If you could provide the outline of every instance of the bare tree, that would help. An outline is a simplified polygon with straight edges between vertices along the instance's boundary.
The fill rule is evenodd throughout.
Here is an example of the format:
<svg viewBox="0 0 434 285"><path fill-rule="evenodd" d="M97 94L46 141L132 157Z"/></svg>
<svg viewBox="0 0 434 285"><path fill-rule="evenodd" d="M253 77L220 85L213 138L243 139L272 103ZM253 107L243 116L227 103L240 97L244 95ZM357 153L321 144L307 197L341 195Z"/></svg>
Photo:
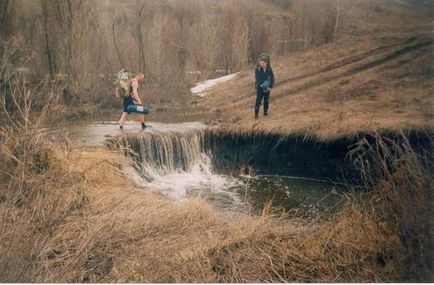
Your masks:
<svg viewBox="0 0 434 285"><path fill-rule="evenodd" d="M203 79L218 75L215 70L223 70L227 73L236 72L251 62L261 53L266 52L275 55L332 41L342 27L345 14L345 1L335 0L309 0L274 1L250 0L185 0L181 1L173 0L152 1L148 0L117 0L105 1L83 0L27 0L24 5L21 0L0 0L0 25L4 34L13 32L31 48L34 54L32 61L34 72L47 74L51 78L64 73L70 94L79 94L85 98L89 98L84 93L97 94L92 88L103 88L107 84L98 78L106 80L121 67L143 72L145 76L145 86L155 88L185 87L187 71L200 71Z"/></svg>
<svg viewBox="0 0 434 285"><path fill-rule="evenodd" d="M137 0L136 5L136 31L137 35L138 53L138 69L142 71L143 73L145 70L145 63L144 46L143 39L142 24L144 15L145 5L146 2L142 0Z"/></svg>
<svg viewBox="0 0 434 285"><path fill-rule="evenodd" d="M49 17L48 12L48 5L47 0L40 0L41 5L42 9L43 19L43 27L44 37L45 49L45 53L47 57L47 61L50 78L53 78L55 70L52 53L49 39L48 20Z"/></svg>
<svg viewBox="0 0 434 285"><path fill-rule="evenodd" d="M120 50L118 44L116 40L116 30L115 32L116 19L113 20L112 29L112 34L113 42L116 52L117 57L119 62L119 66L123 66L123 62Z"/></svg>
<svg viewBox="0 0 434 285"><path fill-rule="evenodd" d="M336 15L335 19L336 17L334 28L333 38L336 38L336 33L337 35L339 21L340 15L340 0L336 0Z"/></svg>

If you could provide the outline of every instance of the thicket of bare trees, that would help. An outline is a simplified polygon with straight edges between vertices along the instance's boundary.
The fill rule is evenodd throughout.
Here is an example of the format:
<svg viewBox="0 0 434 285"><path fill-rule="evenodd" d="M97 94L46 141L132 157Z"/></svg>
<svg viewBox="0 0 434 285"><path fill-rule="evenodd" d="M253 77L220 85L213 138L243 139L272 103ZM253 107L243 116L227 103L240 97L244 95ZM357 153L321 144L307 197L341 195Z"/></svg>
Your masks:
<svg viewBox="0 0 434 285"><path fill-rule="evenodd" d="M64 96L85 97L89 94L96 94L95 90L107 90L110 86L111 76L121 68L127 68L133 71L142 71L145 75L147 88L176 88L185 86L193 80L205 79L220 74L235 72L255 59L259 53L265 52L275 55L282 55L295 50L332 41L340 27L342 0L281 0L277 1L265 0L185 0L181 1L171 0L152 1L148 0L107 0L103 1L81 0L0 0L0 36L8 41L12 39L31 54L30 69L33 80L44 78L61 81L66 87Z"/></svg>

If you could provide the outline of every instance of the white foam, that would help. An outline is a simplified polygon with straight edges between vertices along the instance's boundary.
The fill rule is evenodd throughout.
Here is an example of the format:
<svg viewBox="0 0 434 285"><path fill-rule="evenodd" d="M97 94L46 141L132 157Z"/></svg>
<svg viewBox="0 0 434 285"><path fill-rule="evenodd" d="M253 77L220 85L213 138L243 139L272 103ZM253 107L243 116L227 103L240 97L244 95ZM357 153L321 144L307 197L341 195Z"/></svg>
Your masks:
<svg viewBox="0 0 434 285"><path fill-rule="evenodd" d="M223 203L225 209L242 209L242 201L234 189L244 183L242 181L232 176L215 174L212 171L211 160L206 154L202 154L202 158L188 171L183 171L178 169L169 173L161 175L159 172L152 172L148 169L146 170L148 177L144 178L136 171L131 166L125 171L128 175L137 185L161 194L172 200L182 202L186 201L190 198L199 196L205 199L212 199L215 204Z"/></svg>
<svg viewBox="0 0 434 285"><path fill-rule="evenodd" d="M198 96L200 97L204 97L211 89L213 87L218 84L228 81L236 77L239 73L238 71L237 73L231 74L224 76L208 80L203 81L198 83L196 83L195 87L194 87L190 89L193 94Z"/></svg>

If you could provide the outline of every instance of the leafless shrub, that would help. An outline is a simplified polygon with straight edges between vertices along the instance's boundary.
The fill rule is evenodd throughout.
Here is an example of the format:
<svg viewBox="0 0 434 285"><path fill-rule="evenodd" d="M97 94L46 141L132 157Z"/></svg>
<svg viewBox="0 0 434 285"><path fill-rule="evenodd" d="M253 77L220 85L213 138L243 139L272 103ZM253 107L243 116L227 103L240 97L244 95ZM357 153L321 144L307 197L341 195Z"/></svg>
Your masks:
<svg viewBox="0 0 434 285"><path fill-rule="evenodd" d="M389 225L391 231L399 237L402 248L400 276L404 280L416 280L421 277L428 280L432 266L432 245L431 226L433 190L431 182L431 175L429 171L431 164L429 158L424 157L414 151L405 135L401 134L396 139L390 139L375 133L373 143L363 138L348 154L353 157L355 163L359 166L366 184L374 189L371 200L367 204L370 208L370 215L376 216L379 222Z"/></svg>
<svg viewBox="0 0 434 285"><path fill-rule="evenodd" d="M185 75L188 70L202 71L204 77L216 76L215 70L223 70L227 73L236 72L254 60L260 53L283 54L291 50L324 43L333 40L339 25L337 18L337 0L315 1L293 1L284 9L258 0L250 1L171 1L167 0L158 2L143 0L100 2L85 0L70 1L62 0L50 1L44 0L28 2L4 0L0 4L6 7L8 12L2 22L7 32L20 38L34 55L29 66L32 72L39 75L46 75L52 80L59 74L66 74L65 85L71 96L78 96L81 100L88 101L88 94L104 93L107 97L111 86L101 86L99 74L107 75L114 74L121 68L127 68L134 71L142 71L145 75L145 85L150 88L183 87L190 82L186 81ZM344 14L345 8L342 3L339 14ZM18 25L25 22L29 25Z"/></svg>

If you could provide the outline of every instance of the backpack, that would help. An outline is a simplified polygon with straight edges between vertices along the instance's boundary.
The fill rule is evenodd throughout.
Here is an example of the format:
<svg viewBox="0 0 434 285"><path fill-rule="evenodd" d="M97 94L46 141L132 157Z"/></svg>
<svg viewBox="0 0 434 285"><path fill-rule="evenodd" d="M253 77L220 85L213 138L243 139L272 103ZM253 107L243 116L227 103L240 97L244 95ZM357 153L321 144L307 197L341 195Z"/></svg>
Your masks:
<svg viewBox="0 0 434 285"><path fill-rule="evenodd" d="M132 87L131 84L131 80L130 75L128 70L124 69L122 69L118 74L118 78L116 82L114 83L117 85L119 92L120 93L122 97L127 97L130 95Z"/></svg>

